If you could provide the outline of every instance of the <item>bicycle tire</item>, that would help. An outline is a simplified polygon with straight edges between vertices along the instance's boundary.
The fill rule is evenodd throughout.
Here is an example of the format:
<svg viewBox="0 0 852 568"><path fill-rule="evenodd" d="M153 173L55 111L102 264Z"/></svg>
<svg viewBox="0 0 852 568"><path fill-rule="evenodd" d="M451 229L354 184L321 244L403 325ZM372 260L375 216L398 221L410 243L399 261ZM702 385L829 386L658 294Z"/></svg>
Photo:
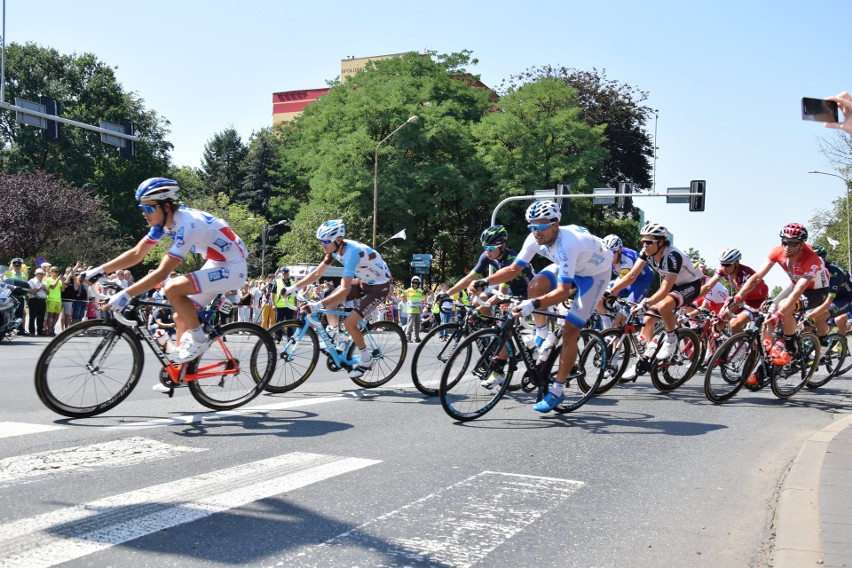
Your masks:
<svg viewBox="0 0 852 568"><path fill-rule="evenodd" d="M274 340L263 328L255 324L246 322L235 322L222 326L221 335L214 340L208 349L190 364L188 372L194 374L204 374L208 376L186 381L192 396L201 404L213 410L229 410L244 405L256 397L267 387L276 367L276 352ZM226 374L217 374L221 369L228 370Z"/></svg>
<svg viewBox="0 0 852 568"><path fill-rule="evenodd" d="M852 367L852 357L847 356L846 360L843 366L839 368L835 376L838 377L843 375L847 373ZM846 332L845 336L847 344L847 348L849 345L852 341L852 329Z"/></svg>
<svg viewBox="0 0 852 568"><path fill-rule="evenodd" d="M92 320L79 323L63 331L50 342L40 356L35 370L35 387L40 400L51 410L64 416L79 418L94 416L110 410L125 399L137 385L144 365L144 356L141 343L135 335L127 328L118 334L119 323L113 321ZM111 341L112 345L98 362L95 369L90 369L86 366L99 347L107 347Z"/></svg>
<svg viewBox="0 0 852 568"><path fill-rule="evenodd" d="M780 399L787 399L800 391L813 375L818 365L821 348L817 335L806 331L797 337L797 352L792 361L783 367L777 366L771 377L770 384L773 394Z"/></svg>
<svg viewBox="0 0 852 568"><path fill-rule="evenodd" d="M304 323L298 320L285 320L274 325L268 331L269 335L274 339L276 333L281 332L281 340L276 342L276 368L266 388L267 392L278 393L285 393L297 388L307 380L315 370L320 355L319 339L314 329L309 326L303 334ZM286 333L290 328L294 329L292 334Z"/></svg>
<svg viewBox="0 0 852 568"><path fill-rule="evenodd" d="M419 392L428 396L438 396L440 381L444 366L463 338L462 327L459 323L452 323L441 324L428 333L414 351L411 366L411 372L412 382ZM438 336L443 331L447 331L447 341L441 342Z"/></svg>
<svg viewBox="0 0 852 568"><path fill-rule="evenodd" d="M598 333L606 344L608 350L606 363L607 367L601 380L595 391L595 396L600 395L605 393L617 385L629 362L631 354L630 342L626 336L616 350L615 345L624 334L624 331L620 328L610 328ZM582 378L578 379L581 388L587 389L592 388L583 376Z"/></svg>
<svg viewBox="0 0 852 568"><path fill-rule="evenodd" d="M818 366L811 377L806 383L806 387L811 389L822 387L835 377L839 376L849 352L846 337L838 332L828 333L825 339L826 345L822 346L823 355L821 357Z"/></svg>
<svg viewBox="0 0 852 568"><path fill-rule="evenodd" d="M700 362L700 341L698 335L694 330L687 328L679 328L675 330L678 347L673 357L666 361L658 361L652 367L650 372L652 384L661 392L670 392L678 388L694 375ZM665 340L663 331L657 337L657 341L660 345Z"/></svg>
<svg viewBox="0 0 852 568"><path fill-rule="evenodd" d="M606 362L608 355L608 349L607 345L598 333L590 329L583 329L585 344L578 354L576 363L569 376L563 389L564 401L557 406L554 410L559 413L573 412L582 406L598 393L598 388L607 369ZM559 352L555 356L549 357L545 364L546 371L554 380L558 371L558 362L561 356ZM585 389L580 383L582 379Z"/></svg>
<svg viewBox="0 0 852 568"><path fill-rule="evenodd" d="M705 372L704 389L706 398L716 404L720 404L728 400L737 394L755 368L760 356L760 345L749 332L741 332L730 337L719 346L711 357Z"/></svg>
<svg viewBox="0 0 852 568"><path fill-rule="evenodd" d="M463 422L479 418L491 410L503 396L508 389L514 371L512 362L500 363L496 358L506 342L501 342L501 330L496 327L477 331L465 338L450 357L444 368L439 389L439 396L442 407L449 416ZM482 382L501 366L505 375L504 381L499 387L488 389L482 386Z"/></svg>
<svg viewBox="0 0 852 568"><path fill-rule="evenodd" d="M403 365L407 354L407 343L403 329L398 325L389 321L380 321L367 324L368 332L364 334L366 345L372 349L373 365L362 377L349 377L355 384L363 388L373 388L381 386L390 381L399 371ZM351 343L347 352L347 356L350 360L354 358L355 344Z"/></svg>

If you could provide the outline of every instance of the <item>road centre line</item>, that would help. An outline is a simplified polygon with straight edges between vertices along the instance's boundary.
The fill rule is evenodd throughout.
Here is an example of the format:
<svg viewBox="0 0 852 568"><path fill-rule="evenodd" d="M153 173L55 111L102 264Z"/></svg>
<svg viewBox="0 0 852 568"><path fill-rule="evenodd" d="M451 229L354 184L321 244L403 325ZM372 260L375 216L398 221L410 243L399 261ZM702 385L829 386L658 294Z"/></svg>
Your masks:
<svg viewBox="0 0 852 568"><path fill-rule="evenodd" d="M40 433L55 430L63 429L66 427L61 426L16 422L0 422L0 438L12 437Z"/></svg>

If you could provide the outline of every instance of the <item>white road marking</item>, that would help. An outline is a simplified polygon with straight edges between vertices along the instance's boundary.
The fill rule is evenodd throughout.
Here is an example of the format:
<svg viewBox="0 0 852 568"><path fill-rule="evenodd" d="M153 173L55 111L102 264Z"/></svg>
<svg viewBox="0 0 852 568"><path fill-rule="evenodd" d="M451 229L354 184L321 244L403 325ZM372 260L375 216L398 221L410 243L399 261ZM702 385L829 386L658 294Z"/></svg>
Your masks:
<svg viewBox="0 0 852 568"><path fill-rule="evenodd" d="M379 463L374 460L329 456L305 453L291 453L139 490L5 524L0 526L0 567L40 568L67 562L158 531L207 517L216 513L296 489L339 475Z"/></svg>
<svg viewBox="0 0 852 568"><path fill-rule="evenodd" d="M337 396L292 400L272 404L240 408L234 410L186 415L140 422L135 422L105 427L108 429L131 430L155 428L159 427L200 423L236 416L258 414L266 411L299 408L319 404L347 400L342 394Z"/></svg>
<svg viewBox="0 0 852 568"><path fill-rule="evenodd" d="M172 445L141 437L133 437L124 439L84 446L74 447L7 458L0 460L0 487L15 482L28 482L45 475L68 472L83 469L96 470L94 469L122 467L155 460L164 459L186 453L207 451L202 448L194 448Z"/></svg>
<svg viewBox="0 0 852 568"><path fill-rule="evenodd" d="M332 566L338 557L359 565L388 564L388 556L398 557L400 564L429 562L440 566L466 568L482 562L485 556L568 498L585 483L578 481L486 471L427 496L339 535L316 547L301 550L283 561L286 566Z"/></svg>
<svg viewBox="0 0 852 568"><path fill-rule="evenodd" d="M38 424L14 422L0 422L0 438L12 437L44 432L48 431L64 429L62 426L57 426Z"/></svg>

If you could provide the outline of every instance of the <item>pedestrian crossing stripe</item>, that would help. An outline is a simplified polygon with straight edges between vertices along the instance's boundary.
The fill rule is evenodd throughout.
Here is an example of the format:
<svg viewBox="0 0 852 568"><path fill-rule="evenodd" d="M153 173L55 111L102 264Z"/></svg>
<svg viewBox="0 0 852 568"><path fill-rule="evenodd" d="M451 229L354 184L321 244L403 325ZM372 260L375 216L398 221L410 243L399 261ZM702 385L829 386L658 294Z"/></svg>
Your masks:
<svg viewBox="0 0 852 568"><path fill-rule="evenodd" d="M17 422L0 422L0 438L12 437L63 429L66 427L49 425Z"/></svg>
<svg viewBox="0 0 852 568"><path fill-rule="evenodd" d="M122 543L224 511L379 463L375 460L304 453L291 453L154 486L0 525L0 568L36 568L53 566L92 554Z"/></svg>

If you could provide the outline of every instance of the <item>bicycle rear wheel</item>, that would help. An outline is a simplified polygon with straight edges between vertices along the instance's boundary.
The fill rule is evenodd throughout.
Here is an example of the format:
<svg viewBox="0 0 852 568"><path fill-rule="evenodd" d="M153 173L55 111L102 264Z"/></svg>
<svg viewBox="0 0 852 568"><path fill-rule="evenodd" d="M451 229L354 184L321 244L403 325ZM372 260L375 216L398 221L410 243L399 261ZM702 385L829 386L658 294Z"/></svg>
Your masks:
<svg viewBox="0 0 852 568"><path fill-rule="evenodd" d="M187 380L191 394L201 404L214 410L226 410L238 407L252 400L266 388L276 368L276 355L275 344L271 336L262 327L246 322L235 322L222 327L221 334L199 358L189 363L188 375L192 374L196 377Z"/></svg>
<svg viewBox="0 0 852 568"><path fill-rule="evenodd" d="M319 339L313 328L309 327L305 328L304 323L297 320L286 320L275 325L267 331L273 338L280 333L281 339L276 342L276 364L274 373L266 387L267 392L282 393L295 389L306 381L315 369L319 358Z"/></svg>
<svg viewBox="0 0 852 568"><path fill-rule="evenodd" d="M92 320L76 324L62 332L51 341L42 353L36 365L35 378L36 391L40 399L48 408L61 415L76 418L98 415L114 407L127 397L138 383L145 362L140 342L128 328L119 333L118 324L112 321Z"/></svg>
<svg viewBox="0 0 852 568"><path fill-rule="evenodd" d="M441 404L447 414L456 420L467 421L480 417L492 409L508 389L513 373L512 364L496 358L506 343L501 341L501 332L497 327L478 331L466 337L450 357L442 374L439 392ZM495 372L504 372L504 379L501 385L489 389L481 385Z"/></svg>
<svg viewBox="0 0 852 568"><path fill-rule="evenodd" d="M705 395L711 402L719 404L730 399L741 389L755 367L760 355L760 347L749 332L742 332L731 337L721 344L710 359L705 373L704 388Z"/></svg>
<svg viewBox="0 0 852 568"><path fill-rule="evenodd" d="M820 357L819 363L812 376L805 385L809 388L818 388L823 386L839 374L846 364L846 360L848 356L848 349L846 337L839 333L829 333L826 337L825 343L822 347L822 353Z"/></svg>
<svg viewBox="0 0 852 568"><path fill-rule="evenodd" d="M598 334L607 346L606 368L599 384L595 390L595 395L603 394L618 384L620 378L627 366L631 355L630 341L624 334L623 330L619 328L610 328ZM585 376L578 378L579 384L585 393L591 387Z"/></svg>
<svg viewBox="0 0 852 568"><path fill-rule="evenodd" d="M416 348L413 355L411 367L412 383L422 394L429 396L438 396L441 376L446 363L464 337L461 330L462 326L457 323L446 323L438 326L429 333ZM442 341L439 335L443 331L446 335L446 341Z"/></svg>
<svg viewBox="0 0 852 568"><path fill-rule="evenodd" d="M678 345L674 355L669 359L657 362L651 369L651 379L654 386L661 392L668 392L676 389L692 377L698 368L701 349L698 334L693 330L686 328L675 329ZM657 336L658 343L665 341L664 331Z"/></svg>
<svg viewBox="0 0 852 568"><path fill-rule="evenodd" d="M571 412L581 407L590 399L597 394L599 386L607 369L608 351L607 345L598 333L584 329L583 333L585 344L580 350L574 367L568 377L563 390L564 401L554 409L556 412L563 413ZM553 381L556 377L561 356L561 348L545 364L546 371ZM580 342L578 346L584 344Z"/></svg>
<svg viewBox="0 0 852 568"><path fill-rule="evenodd" d="M404 362L407 352L407 343L404 332L400 326L392 322L386 321L380 321L368 324L368 332L363 335L367 346L372 350L373 364L370 370L360 377L350 378L354 383L363 388L374 388L386 384L397 374ZM346 356L351 360L353 358L356 347L352 342Z"/></svg>
<svg viewBox="0 0 852 568"><path fill-rule="evenodd" d="M814 374L819 364L821 349L818 337L812 333L802 333L797 339L797 352L792 361L772 374L770 383L772 391L778 398L785 399L792 396L802 388Z"/></svg>

